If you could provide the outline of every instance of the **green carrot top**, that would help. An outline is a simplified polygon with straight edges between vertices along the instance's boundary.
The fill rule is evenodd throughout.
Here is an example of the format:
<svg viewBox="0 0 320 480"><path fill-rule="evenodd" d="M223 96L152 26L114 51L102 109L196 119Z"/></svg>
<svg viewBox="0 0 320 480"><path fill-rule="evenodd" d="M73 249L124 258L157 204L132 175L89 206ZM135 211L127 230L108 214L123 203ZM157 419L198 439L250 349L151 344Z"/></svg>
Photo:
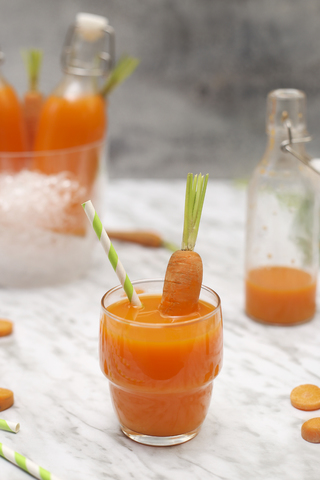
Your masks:
<svg viewBox="0 0 320 480"><path fill-rule="evenodd" d="M28 76L29 86L29 90L33 91L37 91L38 89L40 70L42 62L43 56L43 51L39 49L26 49L21 51L21 54L25 64L27 70Z"/></svg>
<svg viewBox="0 0 320 480"><path fill-rule="evenodd" d="M125 55L120 58L120 59L116 65L111 72L106 82L102 88L100 92L102 96L106 97L119 85L134 72L140 62L137 58L132 57Z"/></svg>
<svg viewBox="0 0 320 480"><path fill-rule="evenodd" d="M195 245L198 233L201 216L208 180L208 173L204 176L200 174L193 177L193 173L188 173L187 180L185 202L184 223L182 243L181 250L194 250Z"/></svg>

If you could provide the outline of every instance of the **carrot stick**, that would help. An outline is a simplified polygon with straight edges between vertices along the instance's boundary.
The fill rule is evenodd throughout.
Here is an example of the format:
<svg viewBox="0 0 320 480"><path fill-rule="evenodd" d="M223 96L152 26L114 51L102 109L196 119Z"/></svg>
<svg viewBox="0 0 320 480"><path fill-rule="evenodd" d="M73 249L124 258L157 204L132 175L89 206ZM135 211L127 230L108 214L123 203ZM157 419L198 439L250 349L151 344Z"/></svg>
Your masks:
<svg viewBox="0 0 320 480"><path fill-rule="evenodd" d="M293 389L290 395L291 404L296 408L302 410L307 411L311 411L315 410L320 409L320 388L315 385L309 384L305 384L297 387Z"/></svg>
<svg viewBox="0 0 320 480"><path fill-rule="evenodd" d="M14 401L14 396L12 391L7 389L1 388L0 389L0 411L7 409L13 405Z"/></svg>
<svg viewBox="0 0 320 480"><path fill-rule="evenodd" d="M301 435L303 439L309 442L314 443L320 443L320 417L316 417L309 420L304 423L301 428Z"/></svg>
<svg viewBox="0 0 320 480"><path fill-rule="evenodd" d="M39 77L43 54L41 50L36 49L22 50L22 56L25 63L28 75L28 89L25 94L23 100L23 106L24 116L28 140L28 146L31 151L33 148L36 134L41 110L44 99L42 94L39 90Z"/></svg>
<svg viewBox="0 0 320 480"><path fill-rule="evenodd" d="M114 230L112 231L108 230L107 232L109 237L112 239L134 243L136 243L148 247L159 248L163 247L173 251L177 250L177 248L174 244L164 241L159 234L151 231L140 230L122 231Z"/></svg>
<svg viewBox="0 0 320 480"><path fill-rule="evenodd" d="M189 173L187 179L182 247L181 249L173 253L169 260L165 276L162 298L159 308L161 313L165 315L176 316L189 314L193 312L197 309L201 288L203 273L203 267L201 257L194 250L197 237L207 184L208 180L208 176L196 175L193 179L193 174Z"/></svg>

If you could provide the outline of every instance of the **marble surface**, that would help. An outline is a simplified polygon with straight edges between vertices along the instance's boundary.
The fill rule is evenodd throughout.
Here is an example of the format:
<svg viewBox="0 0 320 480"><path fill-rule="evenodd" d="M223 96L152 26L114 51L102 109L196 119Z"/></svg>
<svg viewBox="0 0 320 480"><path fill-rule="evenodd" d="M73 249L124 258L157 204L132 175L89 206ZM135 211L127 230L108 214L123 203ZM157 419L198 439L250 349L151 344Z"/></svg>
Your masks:
<svg viewBox="0 0 320 480"><path fill-rule="evenodd" d="M141 446L126 438L121 432L112 409L107 382L98 365L98 337L100 300L104 292L119 282L97 241L91 268L86 277L69 284L28 290L0 289L0 316L12 319L15 325L14 334L0 339L0 386L15 391L15 406L1 413L0 417L20 422L22 430L16 435L0 431L0 441L31 459L64 480L110 479L169 480L174 479L195 480L218 479L225 480L262 479L319 480L320 446L308 443L301 438L300 429L303 421L320 414L298 411L291 406L289 396L292 388L302 383L320 384L320 317L318 312L312 323L290 328L262 326L248 319L244 313L243 264L246 189L227 181L209 181L197 248L204 261L204 283L215 289L221 296L224 319L224 363L221 373L215 381L213 398L208 415L200 433L195 439L181 446L162 448ZM150 228L160 232L168 240L180 243L182 228L184 181L137 181L111 180L107 186L102 217L107 227L136 228ZM116 242L115 247L131 279L163 276L170 253L164 249L152 249ZM28 478L26 473L0 458L0 480L22 480Z"/></svg>

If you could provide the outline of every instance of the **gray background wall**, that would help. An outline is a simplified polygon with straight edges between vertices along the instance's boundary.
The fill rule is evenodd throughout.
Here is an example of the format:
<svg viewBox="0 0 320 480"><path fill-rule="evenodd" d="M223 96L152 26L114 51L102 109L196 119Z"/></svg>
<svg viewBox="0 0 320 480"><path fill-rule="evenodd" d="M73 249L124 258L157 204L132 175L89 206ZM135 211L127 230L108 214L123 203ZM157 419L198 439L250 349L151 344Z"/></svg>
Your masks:
<svg viewBox="0 0 320 480"><path fill-rule="evenodd" d="M42 90L48 93L55 85L61 76L59 56L67 28L79 10L105 15L116 30L117 54L128 53L142 59L138 70L110 99L109 161L110 177L183 177L190 171L209 172L211 178L228 178L247 177L261 156L265 146L265 98L270 90L282 87L301 88L307 93L309 130L315 136L308 152L320 157L320 2L314 0L67 0L0 0L0 43L7 58L1 71L21 94L27 84L19 51L22 47L31 46L43 48L45 53L41 83Z"/></svg>

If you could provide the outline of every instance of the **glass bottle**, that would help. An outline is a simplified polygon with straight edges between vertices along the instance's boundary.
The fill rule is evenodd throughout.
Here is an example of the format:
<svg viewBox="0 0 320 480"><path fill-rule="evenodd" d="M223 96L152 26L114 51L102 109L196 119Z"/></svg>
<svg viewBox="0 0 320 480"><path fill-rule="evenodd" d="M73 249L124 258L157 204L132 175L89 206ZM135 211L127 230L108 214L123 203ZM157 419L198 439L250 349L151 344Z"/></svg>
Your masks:
<svg viewBox="0 0 320 480"><path fill-rule="evenodd" d="M61 59L64 72L64 76L52 93L48 96L41 113L35 144L35 150L40 151L74 147L102 140L106 132L107 122L105 98L98 92L102 80L106 78L111 69L114 57L114 31L108 24L108 20L104 17L82 13L77 15L75 23L69 30L62 53Z"/></svg>
<svg viewBox="0 0 320 480"><path fill-rule="evenodd" d="M76 17L75 23L71 26L67 34L61 57L64 74L60 82L43 104L39 120L34 149L37 153L33 160L33 169L47 175L56 175L67 171L84 189L83 197L90 198L96 203L99 190L97 183L104 153L107 124L107 109L106 100L100 92L101 85L105 80L113 65L114 59L114 31L105 17L80 12ZM73 218L72 222L56 227L57 232L84 235L88 228L78 199L70 194L70 206L67 210ZM57 155L52 155L53 150Z"/></svg>
<svg viewBox="0 0 320 480"><path fill-rule="evenodd" d="M290 142L299 157L307 158L304 145L306 134L305 110L306 98L304 92L293 89L279 89L269 93L267 101L267 132L269 139L264 156L252 175L248 190L245 275L245 307L247 315L256 320L269 324L290 325L308 321L314 316L316 305L316 284L318 268L318 228L319 218L314 173L309 167L283 148L283 142Z"/></svg>

